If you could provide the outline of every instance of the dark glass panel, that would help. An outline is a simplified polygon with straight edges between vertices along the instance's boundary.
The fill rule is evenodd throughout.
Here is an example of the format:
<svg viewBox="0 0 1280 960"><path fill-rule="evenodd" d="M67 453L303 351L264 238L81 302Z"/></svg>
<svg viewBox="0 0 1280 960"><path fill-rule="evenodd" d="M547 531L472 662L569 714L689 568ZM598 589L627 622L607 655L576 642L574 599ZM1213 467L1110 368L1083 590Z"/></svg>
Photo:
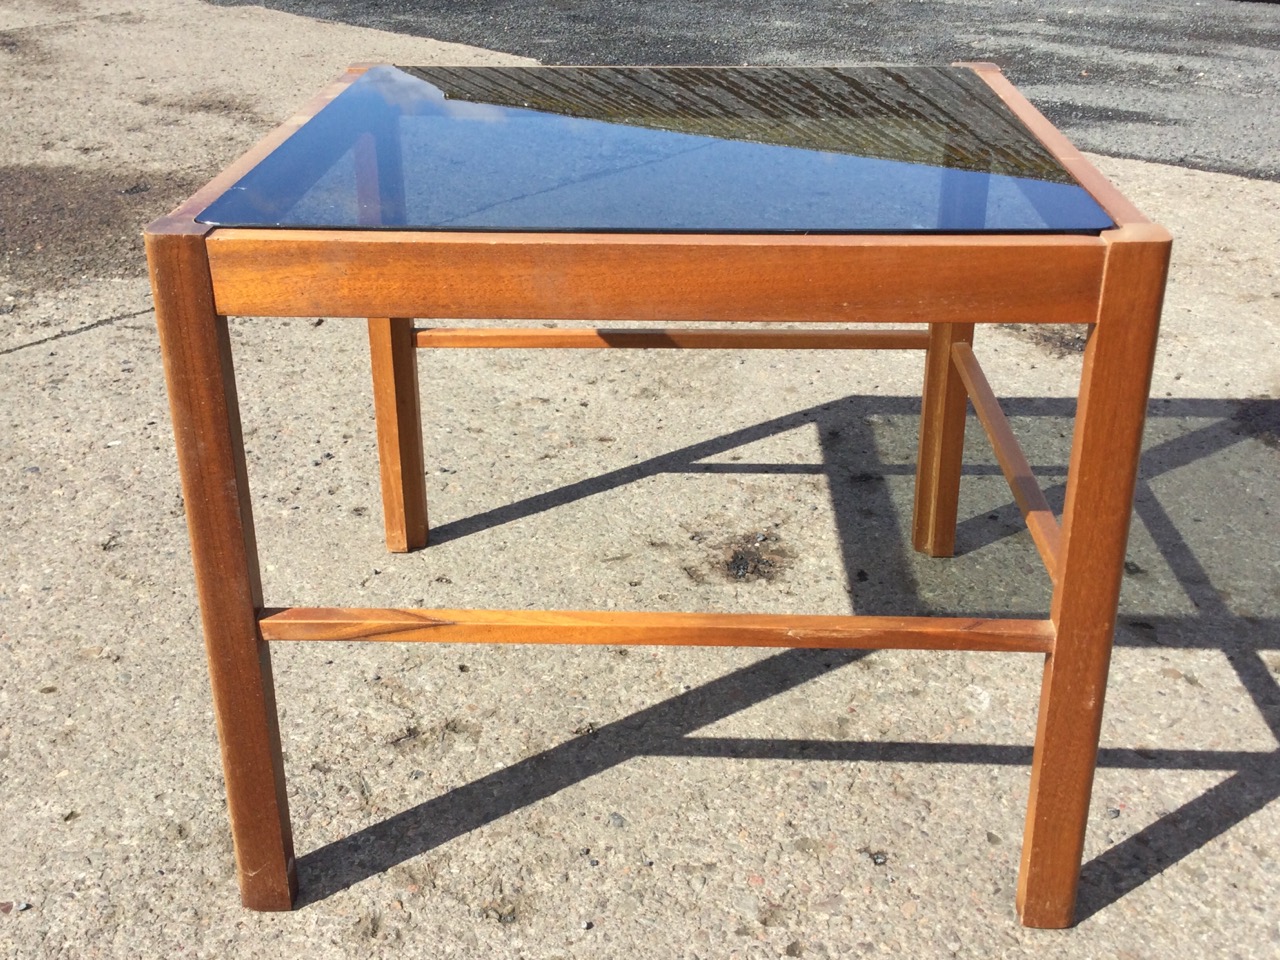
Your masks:
<svg viewBox="0 0 1280 960"><path fill-rule="evenodd" d="M197 218L219 225L452 230L715 232L1095 232L1112 225L1108 217L974 72L964 68L892 67L830 68L374 68L368 71Z"/></svg>

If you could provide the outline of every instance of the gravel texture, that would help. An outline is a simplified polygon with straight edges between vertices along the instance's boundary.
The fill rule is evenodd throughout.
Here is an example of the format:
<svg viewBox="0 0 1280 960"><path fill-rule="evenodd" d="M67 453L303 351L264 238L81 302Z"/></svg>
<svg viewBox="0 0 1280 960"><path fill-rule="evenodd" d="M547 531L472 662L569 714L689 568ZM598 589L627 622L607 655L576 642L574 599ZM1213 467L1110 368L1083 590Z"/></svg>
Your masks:
<svg viewBox="0 0 1280 960"><path fill-rule="evenodd" d="M612 0L531 0L516 9L498 0L264 0L267 7L342 22L478 45L561 64L648 64L945 63L958 60L995 61L1079 146L1109 154L1280 180L1276 133L1280 126L1280 4L1234 0L1144 0L1138 4L1106 0L864 0L699 0L649 0L629 3Z"/></svg>

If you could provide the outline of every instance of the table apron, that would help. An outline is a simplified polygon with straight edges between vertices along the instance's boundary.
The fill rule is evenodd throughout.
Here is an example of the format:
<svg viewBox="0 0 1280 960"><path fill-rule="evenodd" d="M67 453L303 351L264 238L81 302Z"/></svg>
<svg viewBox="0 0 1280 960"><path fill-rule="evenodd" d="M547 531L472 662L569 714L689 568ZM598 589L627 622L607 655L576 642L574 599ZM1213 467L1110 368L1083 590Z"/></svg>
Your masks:
<svg viewBox="0 0 1280 960"><path fill-rule="evenodd" d="M385 232L218 229L206 241L217 310L222 315L529 319L533 320L980 323L1095 323L1107 244L1095 236L743 236L389 233Z"/></svg>

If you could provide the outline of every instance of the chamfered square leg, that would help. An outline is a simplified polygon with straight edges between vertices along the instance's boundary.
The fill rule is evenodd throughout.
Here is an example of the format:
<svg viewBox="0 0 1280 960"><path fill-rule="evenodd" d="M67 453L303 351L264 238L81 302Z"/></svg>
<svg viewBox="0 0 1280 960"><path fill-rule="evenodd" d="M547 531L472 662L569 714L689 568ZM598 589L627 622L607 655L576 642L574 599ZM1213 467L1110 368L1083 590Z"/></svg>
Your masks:
<svg viewBox="0 0 1280 960"><path fill-rule="evenodd" d="M256 621L262 593L226 318L216 315L202 228L190 223L188 232L148 234L147 243L155 306L191 542L242 901L246 907L261 910L290 910L297 888L294 855L269 651Z"/></svg>
<svg viewBox="0 0 1280 960"><path fill-rule="evenodd" d="M418 373L412 320L405 318L369 318L368 323L385 532L387 547L391 552L405 552L427 546L428 526Z"/></svg>
<svg viewBox="0 0 1280 960"><path fill-rule="evenodd" d="M1057 637L1045 663L1017 898L1018 912L1025 926L1064 927L1074 923L1076 898L1135 483L1169 252L1168 235L1158 227L1127 227L1109 243L1098 321L1086 348L1064 509L1062 558L1051 607Z"/></svg>
<svg viewBox="0 0 1280 960"><path fill-rule="evenodd" d="M926 355L913 519L913 544L915 549L934 557L953 556L967 407L967 392L952 359L952 346L957 343L973 343L974 324L932 323L929 327L929 342Z"/></svg>

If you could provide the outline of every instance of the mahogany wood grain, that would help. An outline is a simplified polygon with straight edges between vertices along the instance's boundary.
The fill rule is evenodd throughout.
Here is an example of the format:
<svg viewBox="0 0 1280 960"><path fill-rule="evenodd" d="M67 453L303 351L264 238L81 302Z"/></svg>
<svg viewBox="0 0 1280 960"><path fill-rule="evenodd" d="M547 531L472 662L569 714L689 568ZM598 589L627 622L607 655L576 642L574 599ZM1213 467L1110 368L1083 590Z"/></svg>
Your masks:
<svg viewBox="0 0 1280 960"><path fill-rule="evenodd" d="M952 345L972 343L974 324L930 324L922 399L912 530L913 548L933 557L950 557L954 551L967 405L965 391L952 361Z"/></svg>
<svg viewBox="0 0 1280 960"><path fill-rule="evenodd" d="M427 546L428 534L425 470L417 361L412 320L407 318L369 318L368 323L385 533L387 548L393 552L406 552Z"/></svg>
<svg viewBox="0 0 1280 960"><path fill-rule="evenodd" d="M215 313L201 230L193 225L187 233L147 234L146 241L155 306L193 556L242 902L257 910L288 910L296 890L296 874L269 649L258 632L256 610L263 602L227 322Z"/></svg>
<svg viewBox="0 0 1280 960"><path fill-rule="evenodd" d="M1170 248L1170 236L1158 226L1129 226L1110 234L1106 274L1097 325L1087 344L1068 476L1059 575L1052 603L1052 617L1058 627L1057 639L1045 665L1017 899L1023 924L1040 927L1066 927L1074 921L1075 904L1137 469Z"/></svg>
<svg viewBox="0 0 1280 960"><path fill-rule="evenodd" d="M1026 457L971 347L965 343L955 343L952 348L953 362L992 446L998 462L1043 561L1051 577L1056 579L1061 547L1061 530Z"/></svg>
<svg viewBox="0 0 1280 960"><path fill-rule="evenodd" d="M207 240L219 311L231 315L455 318L460 317L593 321L960 322L1093 322L1105 246L1099 238L1084 236L796 236L448 233L219 229Z"/></svg>
<svg viewBox="0 0 1280 960"><path fill-rule="evenodd" d="M1054 634L1051 621L966 618L717 614L648 612L499 610L287 608L263 610L259 625L267 640L360 640L465 643L519 643L735 646L833 649L895 649L1045 652L1051 648Z"/></svg>
<svg viewBox="0 0 1280 960"><path fill-rule="evenodd" d="M646 329L510 328L428 328L415 331L418 348L571 348L712 349L795 349L834 350L865 349L925 349L928 343L928 333L917 330L746 330L667 328Z"/></svg>

